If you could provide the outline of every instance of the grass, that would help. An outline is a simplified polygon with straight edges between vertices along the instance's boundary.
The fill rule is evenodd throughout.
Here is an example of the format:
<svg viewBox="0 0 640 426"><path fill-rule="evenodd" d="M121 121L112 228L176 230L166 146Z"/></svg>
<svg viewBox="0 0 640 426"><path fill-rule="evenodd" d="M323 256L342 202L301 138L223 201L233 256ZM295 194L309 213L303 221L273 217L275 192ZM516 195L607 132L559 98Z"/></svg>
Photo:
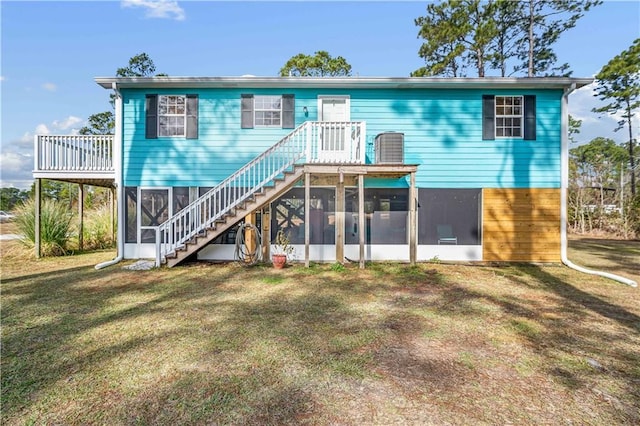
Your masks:
<svg viewBox="0 0 640 426"><path fill-rule="evenodd" d="M116 266L97 272L92 265L113 258L113 250L37 260L14 255L2 241L2 424L398 424L640 424L640 309L637 290L599 277L587 276L558 265L473 266L426 263L413 266L389 263L369 264L366 270L330 265L294 266L277 271L268 266L243 267L235 264L217 265L196 263L172 269L131 271ZM634 275L635 242L609 252L612 271ZM585 261L602 262L602 251L589 245L572 253Z"/></svg>

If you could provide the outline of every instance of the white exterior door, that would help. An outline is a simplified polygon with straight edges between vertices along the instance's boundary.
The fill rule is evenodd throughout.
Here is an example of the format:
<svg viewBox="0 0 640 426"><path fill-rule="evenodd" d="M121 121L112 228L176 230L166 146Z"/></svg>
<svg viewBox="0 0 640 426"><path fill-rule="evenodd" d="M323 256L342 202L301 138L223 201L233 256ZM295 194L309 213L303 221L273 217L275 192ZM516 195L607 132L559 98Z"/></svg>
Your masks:
<svg viewBox="0 0 640 426"><path fill-rule="evenodd" d="M324 162L345 162L350 158L352 148L351 127L348 123L350 120L350 100L348 96L320 96L318 99L319 120L328 124L322 126L319 135L320 137L318 159Z"/></svg>

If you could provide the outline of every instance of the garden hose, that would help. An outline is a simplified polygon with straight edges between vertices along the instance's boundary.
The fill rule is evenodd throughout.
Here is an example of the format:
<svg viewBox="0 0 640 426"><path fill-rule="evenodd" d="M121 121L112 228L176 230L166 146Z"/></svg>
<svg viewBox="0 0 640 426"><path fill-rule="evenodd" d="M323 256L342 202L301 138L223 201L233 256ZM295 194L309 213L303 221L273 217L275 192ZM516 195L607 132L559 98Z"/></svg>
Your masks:
<svg viewBox="0 0 640 426"><path fill-rule="evenodd" d="M262 256L261 237L259 229L253 225L248 223L242 223L237 229L235 241L235 251L234 256L235 260L246 266L253 265L257 263L261 260ZM248 237L251 244L247 245L244 237ZM253 250L249 250L248 246L252 246ZM244 231L248 231L246 236Z"/></svg>

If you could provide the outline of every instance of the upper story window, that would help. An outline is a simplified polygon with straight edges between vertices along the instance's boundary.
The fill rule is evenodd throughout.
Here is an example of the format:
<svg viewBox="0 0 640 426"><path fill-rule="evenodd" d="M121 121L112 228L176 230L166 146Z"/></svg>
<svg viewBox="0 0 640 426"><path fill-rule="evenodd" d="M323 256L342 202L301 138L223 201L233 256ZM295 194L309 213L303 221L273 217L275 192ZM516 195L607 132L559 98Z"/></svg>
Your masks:
<svg viewBox="0 0 640 426"><path fill-rule="evenodd" d="M495 137L522 137L523 119L523 96L495 96Z"/></svg>
<svg viewBox="0 0 640 426"><path fill-rule="evenodd" d="M295 117L294 110L295 100L294 95L290 94L276 95L263 95L241 94L241 128L248 129L256 127L272 127L291 128L295 128Z"/></svg>
<svg viewBox="0 0 640 426"><path fill-rule="evenodd" d="M198 95L194 94L178 95L167 95L147 94L145 105L145 137L148 139L155 139L159 137L182 137L188 139L198 139L198 120L199 100Z"/></svg>
<svg viewBox="0 0 640 426"><path fill-rule="evenodd" d="M482 95L482 140L492 140L498 138L511 138L529 140L536 140L536 95Z"/></svg>
<svg viewBox="0 0 640 426"><path fill-rule="evenodd" d="M261 126L281 126L282 106L282 96L254 96L254 122L256 127Z"/></svg>
<svg viewBox="0 0 640 426"><path fill-rule="evenodd" d="M186 107L186 96L170 95L160 95L158 98L158 137L169 137L174 136L181 137L185 137Z"/></svg>

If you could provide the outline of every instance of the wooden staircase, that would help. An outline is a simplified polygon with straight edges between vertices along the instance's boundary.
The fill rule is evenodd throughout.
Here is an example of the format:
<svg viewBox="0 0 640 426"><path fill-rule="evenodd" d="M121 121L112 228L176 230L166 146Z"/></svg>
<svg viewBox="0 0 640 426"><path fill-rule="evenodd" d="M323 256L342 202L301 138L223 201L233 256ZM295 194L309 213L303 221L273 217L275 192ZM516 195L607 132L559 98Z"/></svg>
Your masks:
<svg viewBox="0 0 640 426"><path fill-rule="evenodd" d="M363 164L365 159L362 148L366 133L365 122L320 122L308 121L303 123L275 144L246 164L206 193L175 214L156 228L156 266L175 266L200 250L214 239L233 226L250 213L263 206L282 194L301 178L303 171L303 164L310 163ZM338 150L333 158L322 149L322 144L334 146L337 142L349 148L344 152Z"/></svg>
<svg viewBox="0 0 640 426"><path fill-rule="evenodd" d="M263 187L261 191L257 192L220 218L215 221L213 225L208 227L171 253L168 253L165 257L164 264L168 267L176 266L199 251L216 238L234 226L249 214L261 208L284 193L302 178L303 172L303 165L295 165L291 171L285 171L282 176L273 180L273 185Z"/></svg>

